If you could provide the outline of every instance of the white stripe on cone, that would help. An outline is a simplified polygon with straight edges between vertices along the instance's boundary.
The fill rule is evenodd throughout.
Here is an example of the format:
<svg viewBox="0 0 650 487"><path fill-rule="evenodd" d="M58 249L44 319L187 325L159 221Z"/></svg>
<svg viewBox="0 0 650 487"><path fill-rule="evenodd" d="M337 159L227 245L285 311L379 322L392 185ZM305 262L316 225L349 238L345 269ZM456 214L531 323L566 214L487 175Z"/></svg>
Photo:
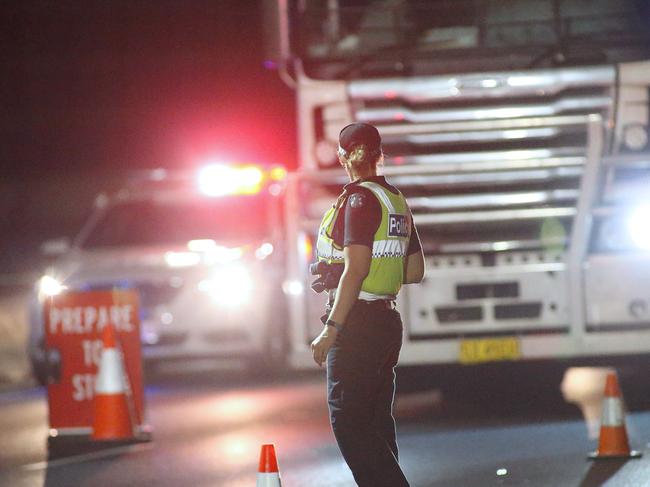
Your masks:
<svg viewBox="0 0 650 487"><path fill-rule="evenodd" d="M98 373L95 388L96 393L103 394L125 394L127 390L124 380L124 371L120 352L113 348L103 349L101 356L101 362Z"/></svg>
<svg viewBox="0 0 650 487"><path fill-rule="evenodd" d="M280 478L279 473L258 473L256 487L281 487L281 482Z"/></svg>
<svg viewBox="0 0 650 487"><path fill-rule="evenodd" d="M622 403L621 399L617 397L605 397L603 401L602 421L600 425L608 427L619 427L624 425L624 419Z"/></svg>

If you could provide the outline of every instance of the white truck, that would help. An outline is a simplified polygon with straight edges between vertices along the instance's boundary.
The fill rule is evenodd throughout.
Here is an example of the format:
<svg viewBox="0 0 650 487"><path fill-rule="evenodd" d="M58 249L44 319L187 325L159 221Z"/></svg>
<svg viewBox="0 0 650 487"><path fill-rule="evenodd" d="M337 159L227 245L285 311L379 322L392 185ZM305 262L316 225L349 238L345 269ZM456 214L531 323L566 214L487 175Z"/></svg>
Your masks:
<svg viewBox="0 0 650 487"><path fill-rule="evenodd" d="M307 271L319 220L346 181L336 159L338 130L354 120L376 124L384 140L384 174L407 195L426 253L427 273L424 283L403 288L398 305L406 325L401 365L466 364L506 361L554 361L607 364L650 356L650 166L649 123L650 63L649 12L645 2L593 0L499 1L344 1L311 2L286 0L265 2L272 60L282 77L296 90L300 171L290 179L287 196L289 279L296 291L290 298L292 363L299 367L310 365L309 343L319 330L324 298L308 291L311 278Z"/></svg>

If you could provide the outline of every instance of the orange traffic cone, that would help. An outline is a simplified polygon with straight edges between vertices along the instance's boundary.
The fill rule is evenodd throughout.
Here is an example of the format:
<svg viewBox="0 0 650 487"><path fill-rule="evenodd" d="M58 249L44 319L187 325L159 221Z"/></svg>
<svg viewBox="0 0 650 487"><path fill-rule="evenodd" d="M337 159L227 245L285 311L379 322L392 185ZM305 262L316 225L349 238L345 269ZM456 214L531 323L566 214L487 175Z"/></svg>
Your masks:
<svg viewBox="0 0 650 487"><path fill-rule="evenodd" d="M104 327L102 335L103 347L95 387L94 407L95 411L92 436L92 440L122 440L134 438L134 431L128 395L128 387L121 352L118 348L116 334L113 326L109 324Z"/></svg>
<svg viewBox="0 0 650 487"><path fill-rule="evenodd" d="M275 450L274 444L263 444L261 449L258 473L256 487L281 487L281 482Z"/></svg>
<svg viewBox="0 0 650 487"><path fill-rule="evenodd" d="M595 459L606 458L639 458L642 453L630 449L626 430L622 398L616 373L611 373L607 374L604 396L603 407L598 450L590 454L589 458Z"/></svg>

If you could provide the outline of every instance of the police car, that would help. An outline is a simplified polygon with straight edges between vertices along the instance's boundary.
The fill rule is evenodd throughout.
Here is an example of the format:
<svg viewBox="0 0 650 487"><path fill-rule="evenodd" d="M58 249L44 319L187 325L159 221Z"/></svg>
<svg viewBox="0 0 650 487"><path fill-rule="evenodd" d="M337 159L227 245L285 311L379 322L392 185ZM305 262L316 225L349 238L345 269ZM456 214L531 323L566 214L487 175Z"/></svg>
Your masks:
<svg viewBox="0 0 650 487"><path fill-rule="evenodd" d="M144 360L152 364L177 359L211 358L248 363L259 369L282 366L286 356L287 340L286 300L283 290L285 259L282 193L286 171L280 167L267 168L254 165L209 165L196 174L153 171L134 179L123 189L110 195L103 194L96 199L94 211L74 241L40 279L30 307L30 325L29 352L35 375L42 384L47 382L49 373L57 361L56 352L44 347L42 304L47 297L68 291L134 289L139 293L141 332Z"/></svg>

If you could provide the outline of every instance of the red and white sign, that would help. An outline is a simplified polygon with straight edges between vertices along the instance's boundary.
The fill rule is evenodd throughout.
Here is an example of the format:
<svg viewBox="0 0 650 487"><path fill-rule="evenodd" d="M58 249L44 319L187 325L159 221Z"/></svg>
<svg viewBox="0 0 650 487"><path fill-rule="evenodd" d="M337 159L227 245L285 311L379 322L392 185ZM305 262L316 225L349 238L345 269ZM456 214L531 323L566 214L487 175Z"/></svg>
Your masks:
<svg viewBox="0 0 650 487"><path fill-rule="evenodd" d="M46 302L44 312L46 349L58 349L61 359L60 377L57 383L48 385L48 395L50 427L65 435L65 429L90 432L93 422L93 403L95 378L101 357L102 345L101 335L104 327L109 323L115 326L134 405L136 425L142 425L144 417L144 398L141 359L140 330L137 292L129 290L113 290L67 293L53 297Z"/></svg>

